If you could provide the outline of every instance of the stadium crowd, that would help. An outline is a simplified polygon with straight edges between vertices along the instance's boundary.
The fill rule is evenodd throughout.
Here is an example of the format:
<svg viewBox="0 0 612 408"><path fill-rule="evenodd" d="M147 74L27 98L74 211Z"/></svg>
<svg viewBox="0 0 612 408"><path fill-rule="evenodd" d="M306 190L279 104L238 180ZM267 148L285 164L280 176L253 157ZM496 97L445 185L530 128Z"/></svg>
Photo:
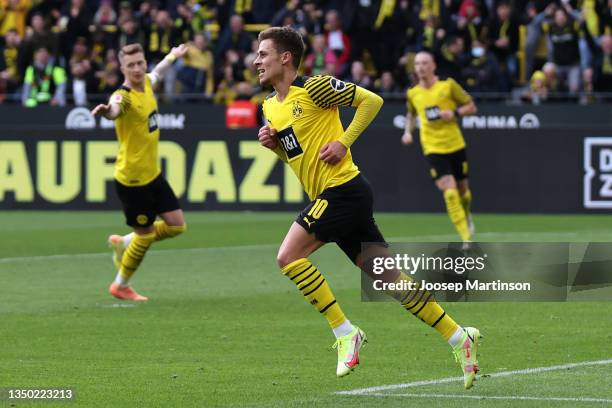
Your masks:
<svg viewBox="0 0 612 408"><path fill-rule="evenodd" d="M164 80L163 97L166 101L205 100L223 104L242 99L260 101L268 91L260 88L252 62L256 56L258 31L270 25L290 25L302 33L308 46L301 70L306 75L331 74L384 95L403 97L403 91L413 83L412 63L416 52L427 49L435 55L440 76L452 76L472 94L492 93L506 99L510 96L535 103L558 98L588 102L603 97L596 93L612 93L612 0L379 0L176 0L158 1L68 0L0 0L0 102L13 102L32 107L42 103L62 106L66 104L86 105L106 97L122 83L117 54L122 45L137 42L143 45L151 69L174 45L189 43L188 55L176 64Z"/></svg>

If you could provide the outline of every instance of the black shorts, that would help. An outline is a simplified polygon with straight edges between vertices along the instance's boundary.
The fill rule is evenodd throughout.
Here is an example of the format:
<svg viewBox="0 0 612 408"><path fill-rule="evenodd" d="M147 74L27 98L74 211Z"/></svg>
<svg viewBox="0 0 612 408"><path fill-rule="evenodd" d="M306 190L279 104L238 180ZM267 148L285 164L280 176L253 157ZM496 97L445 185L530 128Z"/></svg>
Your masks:
<svg viewBox="0 0 612 408"><path fill-rule="evenodd" d="M369 242L386 243L373 218L373 195L370 185L363 176L360 174L342 185L326 189L298 215L296 222L310 233L314 233L317 239L324 242L335 242L355 264L357 257L362 250L362 243Z"/></svg>
<svg viewBox="0 0 612 408"><path fill-rule="evenodd" d="M455 152L447 154L430 154L425 156L430 166L430 172L433 179L436 180L445 175L453 175L456 180L462 180L468 178L468 165L466 151L464 148Z"/></svg>
<svg viewBox="0 0 612 408"><path fill-rule="evenodd" d="M149 227L154 223L157 216L159 214L180 209L180 205L176 196L165 178L161 174L147 185L141 186L129 187L122 184L115 180L115 185L117 193L121 202L126 219L126 224L132 227Z"/></svg>

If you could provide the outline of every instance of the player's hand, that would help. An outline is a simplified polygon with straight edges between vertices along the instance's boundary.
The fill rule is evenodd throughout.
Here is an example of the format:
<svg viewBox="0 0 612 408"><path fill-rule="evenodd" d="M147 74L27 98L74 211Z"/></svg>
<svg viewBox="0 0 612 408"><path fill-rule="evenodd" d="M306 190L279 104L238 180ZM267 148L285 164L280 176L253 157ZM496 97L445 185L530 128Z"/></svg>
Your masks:
<svg viewBox="0 0 612 408"><path fill-rule="evenodd" d="M106 116L110 111L110 104L98 104L90 113L94 116L99 116L97 115Z"/></svg>
<svg viewBox="0 0 612 408"><path fill-rule="evenodd" d="M275 149L278 145L278 139L276 135L276 130L272 129L268 126L264 126L259 129L258 138L261 145L271 150Z"/></svg>
<svg viewBox="0 0 612 408"><path fill-rule="evenodd" d="M170 54L171 54L178 59L183 57L187 52L189 47L185 44L180 44L180 45L171 49Z"/></svg>
<svg viewBox="0 0 612 408"><path fill-rule="evenodd" d="M411 133L412 132L406 131L403 135L401 139L402 144L407 145L409 145L413 143L413 137Z"/></svg>
<svg viewBox="0 0 612 408"><path fill-rule="evenodd" d="M320 159L326 163L332 165L334 165L341 161L346 154L348 149L339 141L333 141L323 146L320 152Z"/></svg>
<svg viewBox="0 0 612 408"><path fill-rule="evenodd" d="M442 110L440 113L440 118L443 120L447 121L452 120L455 116L455 115L454 111L450 110Z"/></svg>

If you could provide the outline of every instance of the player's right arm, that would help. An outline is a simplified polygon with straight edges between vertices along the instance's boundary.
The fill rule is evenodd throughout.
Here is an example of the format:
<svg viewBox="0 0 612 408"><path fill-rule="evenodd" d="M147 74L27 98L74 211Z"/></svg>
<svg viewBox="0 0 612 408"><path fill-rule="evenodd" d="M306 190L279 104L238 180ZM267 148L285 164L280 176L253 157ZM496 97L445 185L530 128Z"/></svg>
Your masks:
<svg viewBox="0 0 612 408"><path fill-rule="evenodd" d="M96 116L100 115L110 120L115 120L129 109L130 104L129 97L128 93L122 90L118 90L111 96L107 104L99 104L91 111L92 115Z"/></svg>
<svg viewBox="0 0 612 408"><path fill-rule="evenodd" d="M409 145L413 143L413 138L412 134L416 126L416 110L413 104L411 102L409 94L407 97L407 111L405 119L405 129L401 139L401 142L405 145Z"/></svg>
<svg viewBox="0 0 612 408"><path fill-rule="evenodd" d="M276 134L276 129L270 128L269 124L261 127L258 133L258 138L261 145L273 151L282 161L287 162L287 158L285 153L281 147L279 143L278 138Z"/></svg>

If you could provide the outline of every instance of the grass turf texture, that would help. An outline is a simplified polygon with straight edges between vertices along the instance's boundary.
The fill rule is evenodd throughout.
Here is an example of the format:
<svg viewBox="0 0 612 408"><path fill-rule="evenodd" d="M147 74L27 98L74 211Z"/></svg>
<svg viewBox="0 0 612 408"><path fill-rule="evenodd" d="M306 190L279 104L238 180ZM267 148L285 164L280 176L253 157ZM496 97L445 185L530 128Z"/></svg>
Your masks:
<svg viewBox="0 0 612 408"><path fill-rule="evenodd" d="M392 303L360 303L358 272L334 245L326 246L311 258L327 278L350 319L366 331L370 342L361 355L362 365L345 379L335 379L336 354L327 348L335 341L324 319L312 310L289 281L282 277L275 264L276 249L295 214L283 213L187 213L189 231L183 236L154 245L134 279L135 288L153 300L143 305L116 301L105 292L115 273L104 241L111 232L126 232L120 213L58 212L0 212L3 234L0 249L0 323L0 387L74 387L77 403L48 403L44 406L130 407L275 406L429 406L599 406L603 403L550 401L470 400L397 397L402 393L556 397L588 397L612 399L612 365L589 367L513 377L480 379L473 390L464 391L460 382L393 391L384 397L334 395L336 391L461 375L448 346L435 332ZM479 327L485 336L480 359L484 373L612 358L612 303L505 303L445 304L445 309L461 323ZM608 216L557 216L481 215L476 218L480 241L612 241L612 218ZM377 221L386 237L418 241L456 240L446 215L377 215ZM41 405L18 402L16 407Z"/></svg>

